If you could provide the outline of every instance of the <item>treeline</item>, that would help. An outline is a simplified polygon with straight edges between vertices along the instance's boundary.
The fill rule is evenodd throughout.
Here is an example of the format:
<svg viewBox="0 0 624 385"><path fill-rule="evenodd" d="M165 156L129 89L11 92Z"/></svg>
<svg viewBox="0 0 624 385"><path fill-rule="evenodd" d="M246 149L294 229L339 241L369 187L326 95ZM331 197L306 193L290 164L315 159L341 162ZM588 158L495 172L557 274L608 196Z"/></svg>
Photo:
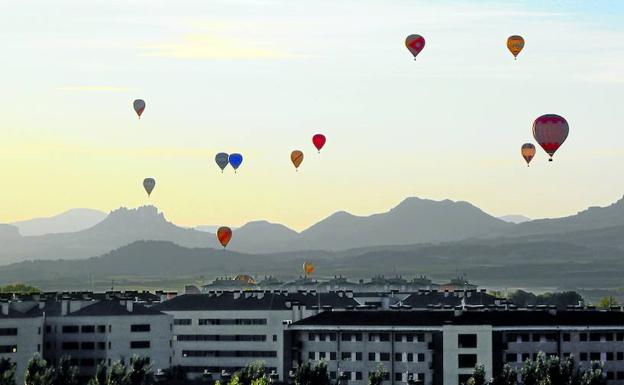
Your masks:
<svg viewBox="0 0 624 385"><path fill-rule="evenodd" d="M541 294L537 294L521 290L517 290L505 295L505 294L497 290L491 293L499 297L506 298L518 306L522 306L555 305L560 310L565 310L568 305L577 305L584 302L583 297L578 293L574 291L554 292L548 292Z"/></svg>

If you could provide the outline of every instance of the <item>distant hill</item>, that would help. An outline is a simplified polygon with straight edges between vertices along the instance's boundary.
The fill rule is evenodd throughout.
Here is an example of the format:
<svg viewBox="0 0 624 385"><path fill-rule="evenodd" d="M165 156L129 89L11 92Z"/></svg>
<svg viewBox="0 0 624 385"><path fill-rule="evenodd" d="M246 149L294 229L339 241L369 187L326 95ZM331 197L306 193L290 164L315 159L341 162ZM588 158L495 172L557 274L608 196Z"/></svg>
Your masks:
<svg viewBox="0 0 624 385"><path fill-rule="evenodd" d="M500 219L506 222L513 223L517 224L520 223L531 221L531 219L525 216L521 215L505 215L507 216L502 216L497 218Z"/></svg>
<svg viewBox="0 0 624 385"><path fill-rule="evenodd" d="M106 218L107 214L101 211L90 209L72 209L55 216L42 218L38 218L11 223L18 228L21 235L26 236L33 236L57 233L76 232L92 227Z"/></svg>
<svg viewBox="0 0 624 385"><path fill-rule="evenodd" d="M163 240L170 241L182 246L195 247L217 247L217 242L214 236L195 230L181 228L167 221L162 213L152 206L146 206L135 209L121 208L112 212L102 221L90 228L77 232L41 235L37 236L22 236L12 231L10 237L4 239L0 254L0 260L5 263L29 259L72 259L100 255L138 240Z"/></svg>

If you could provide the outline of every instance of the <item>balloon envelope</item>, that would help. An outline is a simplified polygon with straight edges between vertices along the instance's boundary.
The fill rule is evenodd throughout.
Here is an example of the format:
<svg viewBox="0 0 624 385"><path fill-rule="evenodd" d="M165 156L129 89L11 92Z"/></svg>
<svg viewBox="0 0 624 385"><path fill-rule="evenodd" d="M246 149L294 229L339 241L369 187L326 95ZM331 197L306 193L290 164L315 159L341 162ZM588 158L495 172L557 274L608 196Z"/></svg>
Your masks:
<svg viewBox="0 0 624 385"><path fill-rule="evenodd" d="M222 171L223 171L228 164L229 160L229 155L226 153L221 152L221 153L216 154L215 159L215 161Z"/></svg>
<svg viewBox="0 0 624 385"><path fill-rule="evenodd" d="M425 46L425 39L421 36L417 34L412 34L407 37L405 41L405 44L408 50L411 52L415 59L418 54L422 51Z"/></svg>
<svg viewBox="0 0 624 385"><path fill-rule="evenodd" d="M143 182L143 186L148 195L149 197L154 188L156 183L154 179L152 178L145 178Z"/></svg>
<svg viewBox="0 0 624 385"><path fill-rule="evenodd" d="M253 277L250 276L245 274L241 274L243 275L237 275L235 278L236 281L240 281L249 284L256 284L256 282Z"/></svg>
<svg viewBox="0 0 624 385"><path fill-rule="evenodd" d="M521 36L517 35L513 35L508 38L507 43L507 47L514 57L517 57L523 48L525 43L523 38Z"/></svg>
<svg viewBox="0 0 624 385"><path fill-rule="evenodd" d="M236 170L237 170L242 163L243 159L243 157L241 154L235 153L234 154L230 154L228 159L231 166Z"/></svg>
<svg viewBox="0 0 624 385"><path fill-rule="evenodd" d="M553 114L547 114L539 117L534 121L533 128L533 135L538 144L548 153L550 157L549 161L552 161L552 157L559 147L563 144L567 137L569 132L569 127L567 121L561 116Z"/></svg>
<svg viewBox="0 0 624 385"><path fill-rule="evenodd" d="M534 145L530 143L526 143L522 145L521 150L521 154L525 160L528 166L535 154L536 150Z"/></svg>
<svg viewBox="0 0 624 385"><path fill-rule="evenodd" d="M303 160L304 156L303 152L298 150L294 150L291 154L291 160L296 169L297 168L298 168L301 164Z"/></svg>
<svg viewBox="0 0 624 385"><path fill-rule="evenodd" d="M217 231L217 238L222 246L225 248L228 244L230 241L232 237L232 230L228 227L223 226L225 227L220 227Z"/></svg>
<svg viewBox="0 0 624 385"><path fill-rule="evenodd" d="M315 269L312 263L308 262L304 262L303 267L304 272L306 276L311 274L313 273Z"/></svg>
<svg viewBox="0 0 624 385"><path fill-rule="evenodd" d="M134 109L138 116L140 118L146 106L145 102L141 99L136 99L135 101L134 99L133 105Z"/></svg>
<svg viewBox="0 0 624 385"><path fill-rule="evenodd" d="M320 153L321 148L322 149L326 142L326 137L322 134L315 134L312 139L312 141L314 145Z"/></svg>

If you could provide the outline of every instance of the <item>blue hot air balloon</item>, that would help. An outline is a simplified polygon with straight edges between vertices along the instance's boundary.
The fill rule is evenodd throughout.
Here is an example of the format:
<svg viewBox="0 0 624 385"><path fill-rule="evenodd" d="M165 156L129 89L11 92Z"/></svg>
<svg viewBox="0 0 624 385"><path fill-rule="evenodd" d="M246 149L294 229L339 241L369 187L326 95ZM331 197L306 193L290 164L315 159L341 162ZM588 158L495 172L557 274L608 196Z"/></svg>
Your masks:
<svg viewBox="0 0 624 385"><path fill-rule="evenodd" d="M223 171L228 164L229 160L229 155L226 153L221 152L221 153L216 154L215 159L216 162L220 169Z"/></svg>
<svg viewBox="0 0 624 385"><path fill-rule="evenodd" d="M243 157L242 155L237 153L234 153L229 155L229 161L230 165L235 169L233 170L237 170L242 163L243 159Z"/></svg>

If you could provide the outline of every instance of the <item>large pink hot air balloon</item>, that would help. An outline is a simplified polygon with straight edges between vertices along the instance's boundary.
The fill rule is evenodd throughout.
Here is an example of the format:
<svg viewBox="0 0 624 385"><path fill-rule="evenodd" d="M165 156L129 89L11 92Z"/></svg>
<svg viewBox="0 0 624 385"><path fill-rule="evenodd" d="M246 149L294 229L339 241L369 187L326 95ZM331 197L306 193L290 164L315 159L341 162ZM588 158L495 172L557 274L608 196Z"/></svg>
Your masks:
<svg viewBox="0 0 624 385"><path fill-rule="evenodd" d="M544 150L550 156L549 161L551 161L554 154L567 138L569 131L569 127L567 121L561 116L553 114L548 114L540 116L536 119L533 125L533 136L537 142Z"/></svg>

